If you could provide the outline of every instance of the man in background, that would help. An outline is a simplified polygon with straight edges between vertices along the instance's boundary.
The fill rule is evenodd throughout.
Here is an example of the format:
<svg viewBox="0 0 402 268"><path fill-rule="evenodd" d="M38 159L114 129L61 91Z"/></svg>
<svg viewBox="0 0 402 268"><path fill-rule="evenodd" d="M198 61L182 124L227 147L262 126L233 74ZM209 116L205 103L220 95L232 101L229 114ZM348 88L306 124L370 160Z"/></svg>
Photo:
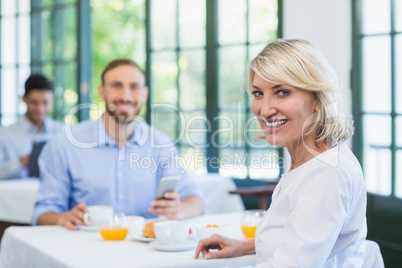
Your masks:
<svg viewBox="0 0 402 268"><path fill-rule="evenodd" d="M114 210L129 215L138 215L146 217L165 216L170 219L179 219L199 215L204 211L201 189L186 174L181 166L176 161L179 152L167 135L143 122L135 121L142 105L147 101L148 93L144 73L134 61L127 59L117 59L108 64L102 74L102 84L98 89L100 96L105 102L105 113L96 121L86 121L72 127L70 135L60 135L48 142L39 160L41 171L41 183L36 202L32 223L34 225L60 225L76 231L77 226L84 225L83 216L89 205L105 205L112 206ZM166 192L163 200L155 200L156 190L161 177L176 176L180 178L175 192ZM132 160L141 158L141 161L133 162Z"/></svg>
<svg viewBox="0 0 402 268"><path fill-rule="evenodd" d="M28 167L30 163L32 150L34 143L46 141L49 137L63 130L63 123L52 120L47 116L52 109L54 97L52 84L45 76L38 74L33 74L25 81L25 93L22 98L27 106L27 111L25 115L21 116L17 122L9 126L0 129L0 180L28 177L29 173Z"/></svg>

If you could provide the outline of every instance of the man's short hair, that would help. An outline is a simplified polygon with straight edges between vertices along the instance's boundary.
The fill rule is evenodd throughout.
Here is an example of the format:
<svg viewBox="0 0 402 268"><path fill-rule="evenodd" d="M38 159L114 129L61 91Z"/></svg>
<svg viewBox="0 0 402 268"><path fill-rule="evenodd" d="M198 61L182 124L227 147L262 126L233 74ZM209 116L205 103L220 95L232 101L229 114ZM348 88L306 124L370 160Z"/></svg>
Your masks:
<svg viewBox="0 0 402 268"><path fill-rule="evenodd" d="M25 94L23 95L27 96L31 90L46 90L53 91L53 86L51 82L44 76L40 74L33 74L26 80L25 85Z"/></svg>
<svg viewBox="0 0 402 268"><path fill-rule="evenodd" d="M104 85L104 77L105 75L108 71L120 66L125 66L127 65L135 67L139 69L144 75L145 77L145 73L139 66L135 61L125 58L120 58L112 61L106 66L102 73L101 77L102 81L102 85Z"/></svg>

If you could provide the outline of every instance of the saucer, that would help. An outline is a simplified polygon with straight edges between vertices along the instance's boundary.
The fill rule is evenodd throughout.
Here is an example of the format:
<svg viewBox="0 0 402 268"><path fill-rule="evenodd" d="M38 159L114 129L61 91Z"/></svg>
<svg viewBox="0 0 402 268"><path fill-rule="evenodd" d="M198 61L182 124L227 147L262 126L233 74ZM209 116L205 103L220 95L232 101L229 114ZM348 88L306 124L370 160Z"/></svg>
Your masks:
<svg viewBox="0 0 402 268"><path fill-rule="evenodd" d="M79 225L75 225L77 226L79 230L93 232L97 232L99 230L99 226L93 226Z"/></svg>
<svg viewBox="0 0 402 268"><path fill-rule="evenodd" d="M150 242L156 240L156 238L151 238L145 237L141 234L135 234L131 236L136 240L138 240L144 242Z"/></svg>
<svg viewBox="0 0 402 268"><path fill-rule="evenodd" d="M196 247L198 243L197 241L191 240L186 240L183 244L177 245L166 245L162 244L158 241L154 241L150 243L151 246L156 249L162 251L184 251L192 249Z"/></svg>

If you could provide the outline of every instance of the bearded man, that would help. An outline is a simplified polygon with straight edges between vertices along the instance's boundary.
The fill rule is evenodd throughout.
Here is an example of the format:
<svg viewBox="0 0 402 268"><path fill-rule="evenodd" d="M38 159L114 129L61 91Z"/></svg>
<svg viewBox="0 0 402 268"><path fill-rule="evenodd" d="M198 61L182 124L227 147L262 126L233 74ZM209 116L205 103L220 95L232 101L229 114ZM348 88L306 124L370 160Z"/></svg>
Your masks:
<svg viewBox="0 0 402 268"><path fill-rule="evenodd" d="M204 209L202 192L177 162L179 151L167 135L143 122L136 120L141 107L147 101L148 93L144 73L134 61L127 59L117 59L107 65L102 74L102 84L98 88L100 97L105 101L105 113L96 121L85 121L74 126L68 131L49 141L45 147L39 160L42 181L38 194L32 221L32 225L61 225L73 230L84 225L83 216L90 205L103 205L112 206L115 212L122 212L128 215L137 215L146 217L165 216L169 219L180 219L202 214ZM163 199L155 199L156 189L161 177L176 176L180 178L175 192L166 192Z"/></svg>

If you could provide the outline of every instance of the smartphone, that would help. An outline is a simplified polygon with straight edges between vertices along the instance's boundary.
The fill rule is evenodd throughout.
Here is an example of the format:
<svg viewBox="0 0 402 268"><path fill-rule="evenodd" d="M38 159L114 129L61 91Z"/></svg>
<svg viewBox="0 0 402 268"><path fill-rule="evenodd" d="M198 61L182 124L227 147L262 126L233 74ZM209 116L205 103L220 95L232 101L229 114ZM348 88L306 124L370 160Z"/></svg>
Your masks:
<svg viewBox="0 0 402 268"><path fill-rule="evenodd" d="M163 196L165 192L170 191L174 191L179 179L179 177L164 177L160 179L157 189L155 197L155 199L165 199Z"/></svg>

